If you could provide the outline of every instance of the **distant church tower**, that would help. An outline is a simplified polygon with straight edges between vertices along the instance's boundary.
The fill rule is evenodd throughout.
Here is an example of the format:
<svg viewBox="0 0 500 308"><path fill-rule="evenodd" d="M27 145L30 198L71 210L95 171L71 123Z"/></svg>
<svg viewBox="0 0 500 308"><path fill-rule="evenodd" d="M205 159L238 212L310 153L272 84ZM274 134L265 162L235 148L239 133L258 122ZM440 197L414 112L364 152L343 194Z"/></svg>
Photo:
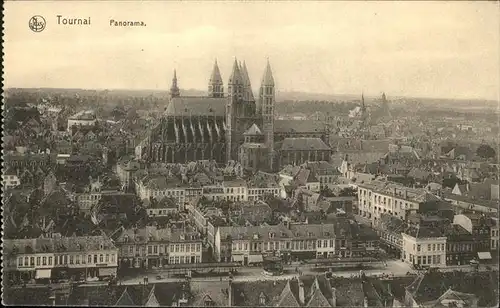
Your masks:
<svg viewBox="0 0 500 308"><path fill-rule="evenodd" d="M274 118L275 96L275 86L274 79L272 73L271 67L268 61L261 83L259 94L259 104L258 111L262 116L262 120L263 122L262 127L262 131L264 135L264 142L268 150L268 166L272 171L273 167L274 141Z"/></svg>
<svg viewBox="0 0 500 308"><path fill-rule="evenodd" d="M174 70L174 76L172 80L172 85L170 89L170 97L172 98L181 96L180 95L180 91L178 87L177 82L176 70Z"/></svg>
<svg viewBox="0 0 500 308"><path fill-rule="evenodd" d="M220 72L217 62L217 60L215 60L215 61L211 77L210 78L208 88L208 96L211 97L216 98L220 98L224 97L224 92L223 83Z"/></svg>
<svg viewBox="0 0 500 308"><path fill-rule="evenodd" d="M233 137L233 133L235 116L235 111L237 104L241 102L243 95L243 78L241 74L237 60L235 59L233 66L232 72L229 79L228 86L228 97L226 103L226 134L225 132L226 140L226 156L228 161L233 159L233 148L234 146L232 141Z"/></svg>

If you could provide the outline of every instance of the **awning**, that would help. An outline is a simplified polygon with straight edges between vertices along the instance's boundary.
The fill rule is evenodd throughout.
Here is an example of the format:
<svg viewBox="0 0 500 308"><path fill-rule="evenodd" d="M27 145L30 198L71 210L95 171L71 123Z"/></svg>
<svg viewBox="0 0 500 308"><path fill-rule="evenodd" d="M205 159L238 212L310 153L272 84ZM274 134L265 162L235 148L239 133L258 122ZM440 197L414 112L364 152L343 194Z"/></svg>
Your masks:
<svg viewBox="0 0 500 308"><path fill-rule="evenodd" d="M478 258L481 260L487 260L492 259L491 253L489 252L478 252Z"/></svg>
<svg viewBox="0 0 500 308"><path fill-rule="evenodd" d="M116 276L117 271L116 268L99 268L99 276Z"/></svg>
<svg viewBox="0 0 500 308"><path fill-rule="evenodd" d="M37 270L36 271L36 275L35 279L42 279L51 278L51 274L52 270L50 269L39 269Z"/></svg>
<svg viewBox="0 0 500 308"><path fill-rule="evenodd" d="M244 256L242 255L234 255L232 256L233 262L243 262L244 260Z"/></svg>
<svg viewBox="0 0 500 308"><path fill-rule="evenodd" d="M261 254L256 254L254 255L249 255L249 257L248 262L251 263L261 263L263 262L263 258Z"/></svg>

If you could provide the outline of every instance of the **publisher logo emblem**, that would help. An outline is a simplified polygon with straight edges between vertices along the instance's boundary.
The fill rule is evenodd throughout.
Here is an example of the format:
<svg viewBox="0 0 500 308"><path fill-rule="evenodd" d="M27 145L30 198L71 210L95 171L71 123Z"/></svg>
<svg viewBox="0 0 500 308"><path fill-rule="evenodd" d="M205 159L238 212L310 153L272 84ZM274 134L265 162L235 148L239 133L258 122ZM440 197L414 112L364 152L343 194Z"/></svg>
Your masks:
<svg viewBox="0 0 500 308"><path fill-rule="evenodd" d="M31 17L29 21L29 27L32 31L37 32L41 32L45 29L46 25L46 21L45 20L42 16L36 15L32 17Z"/></svg>

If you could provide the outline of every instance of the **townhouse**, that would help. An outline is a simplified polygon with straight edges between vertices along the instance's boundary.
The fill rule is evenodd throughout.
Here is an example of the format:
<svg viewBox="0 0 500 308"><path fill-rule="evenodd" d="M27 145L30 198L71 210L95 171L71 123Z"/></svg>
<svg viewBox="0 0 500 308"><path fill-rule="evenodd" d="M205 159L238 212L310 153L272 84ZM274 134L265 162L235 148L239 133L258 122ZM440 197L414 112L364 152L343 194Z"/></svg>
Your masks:
<svg viewBox="0 0 500 308"><path fill-rule="evenodd" d="M141 200L148 200L152 198L170 197L176 200L180 211L184 211L185 201L185 185L183 185L181 181L174 176L170 175L147 175L140 179L136 183L136 191Z"/></svg>
<svg viewBox="0 0 500 308"><path fill-rule="evenodd" d="M201 263L202 251L202 240L199 233L189 228L181 229L171 229L165 228L159 229L154 226L147 226L139 229L135 228L123 230L115 242L120 251L118 255L120 268L158 268L168 264Z"/></svg>
<svg viewBox="0 0 500 308"><path fill-rule="evenodd" d="M212 247L215 259L220 262L236 261L245 264L249 264L261 259L261 255L279 255L286 262L299 260L323 258L365 256L368 252L377 250L378 244L378 237L374 233L361 227L353 221L348 219L339 219L333 223L315 224L293 224L286 222L278 225L244 226L232 227L224 220L213 217L208 225L209 242Z"/></svg>
<svg viewBox="0 0 500 308"><path fill-rule="evenodd" d="M411 226L402 233L403 243L402 241L403 258L404 262L414 265L436 267L442 267L446 265L446 237L441 228L422 226Z"/></svg>
<svg viewBox="0 0 500 308"><path fill-rule="evenodd" d="M315 177L319 181L320 189L326 188L327 187L332 188L336 179L340 176L340 171L332 164L326 161L320 161L316 162L308 162L303 165L303 167L311 170Z"/></svg>
<svg viewBox="0 0 500 308"><path fill-rule="evenodd" d="M491 260L492 258L490 250L491 250L491 230L493 225L493 221L490 218L480 214L472 213L465 213L463 214L455 215L452 223L462 226L468 232L472 235L473 243L472 249L473 251L479 259L487 260Z"/></svg>
<svg viewBox="0 0 500 308"><path fill-rule="evenodd" d="M43 237L41 238L4 240L4 261L5 269L8 279L18 280L59 279L68 279L72 278L79 280L97 277L116 276L116 272L118 259L118 250L111 239L105 236L59 237L61 236L54 236L49 238Z"/></svg>
<svg viewBox="0 0 500 308"><path fill-rule="evenodd" d="M421 204L431 201L439 201L439 199L423 189L414 189L405 187L397 184L378 181L374 181L369 184L358 184L358 214L363 217L370 219L374 225L378 224L382 213L387 213L397 217L402 220L406 220L407 215L411 213L416 213L419 209Z"/></svg>

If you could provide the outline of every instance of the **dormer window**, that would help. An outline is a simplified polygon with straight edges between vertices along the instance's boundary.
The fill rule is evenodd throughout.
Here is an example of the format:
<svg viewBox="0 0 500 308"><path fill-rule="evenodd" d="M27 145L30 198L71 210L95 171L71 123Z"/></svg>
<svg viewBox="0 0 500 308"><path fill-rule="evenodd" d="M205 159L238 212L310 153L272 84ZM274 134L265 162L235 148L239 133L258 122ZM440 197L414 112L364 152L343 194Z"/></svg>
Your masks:
<svg viewBox="0 0 500 308"><path fill-rule="evenodd" d="M124 242L128 243L127 242L129 241L129 237L130 236L126 235L124 237Z"/></svg>
<svg viewBox="0 0 500 308"><path fill-rule="evenodd" d="M272 232L270 232L269 235L270 238L274 238L275 234Z"/></svg>
<svg viewBox="0 0 500 308"><path fill-rule="evenodd" d="M103 250L104 247L103 244L100 244L100 250Z"/></svg>

